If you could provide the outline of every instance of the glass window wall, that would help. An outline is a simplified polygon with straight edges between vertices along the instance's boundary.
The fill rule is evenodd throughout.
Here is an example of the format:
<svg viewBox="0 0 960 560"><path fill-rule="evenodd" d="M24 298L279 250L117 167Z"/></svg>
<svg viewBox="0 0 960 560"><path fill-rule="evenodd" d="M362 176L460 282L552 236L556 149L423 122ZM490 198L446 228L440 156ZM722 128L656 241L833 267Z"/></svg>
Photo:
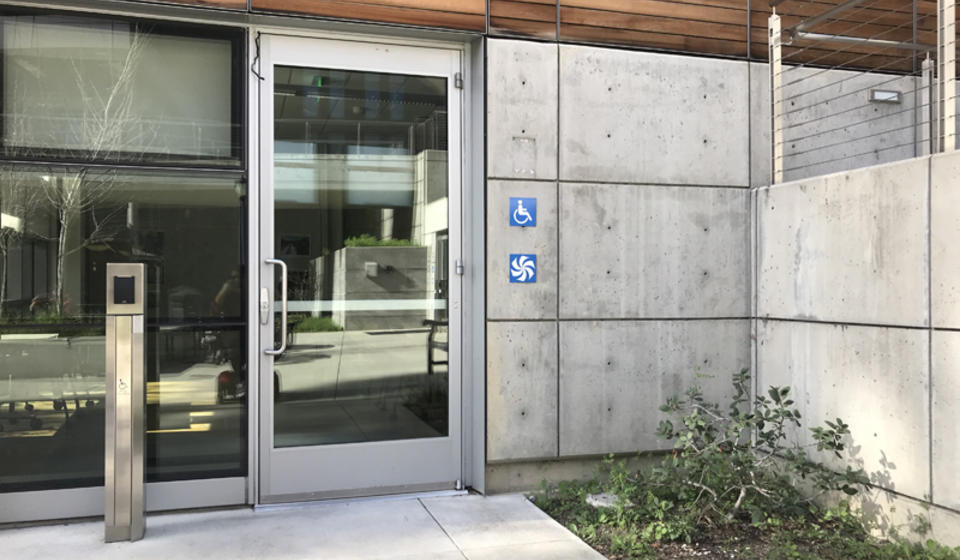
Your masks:
<svg viewBox="0 0 960 560"><path fill-rule="evenodd" d="M2 83L0 87L0 320L0 492L91 486L103 483L105 320L105 271L107 262L141 262L147 264L147 480L152 481L246 475L247 461L245 255L246 186L242 171L240 89L242 34L215 28L198 28L40 12L0 12Z"/></svg>
<svg viewBox="0 0 960 560"><path fill-rule="evenodd" d="M99 484L103 477L105 272L107 262L142 262L147 264L147 475L149 481L244 474L246 462L244 274L242 237L245 191L242 181L136 173L6 169L0 169L0 208L5 222L0 239L0 284L3 288L0 328L0 489L11 490Z"/></svg>
<svg viewBox="0 0 960 560"><path fill-rule="evenodd" d="M162 24L44 13L24 14L0 14L0 30L2 53L2 143L5 156L18 159L226 166L239 167L242 137L239 73L235 71L241 52L236 34L210 29L173 28Z"/></svg>

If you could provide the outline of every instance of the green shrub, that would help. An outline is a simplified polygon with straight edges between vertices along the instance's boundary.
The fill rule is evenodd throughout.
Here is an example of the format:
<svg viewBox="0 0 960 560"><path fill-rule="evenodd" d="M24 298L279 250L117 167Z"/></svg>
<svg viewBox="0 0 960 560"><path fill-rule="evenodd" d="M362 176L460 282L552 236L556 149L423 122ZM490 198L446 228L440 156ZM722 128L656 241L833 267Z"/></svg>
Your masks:
<svg viewBox="0 0 960 560"><path fill-rule="evenodd" d="M379 239L372 235L368 234L361 235L347 238L344 242L345 247L376 247L415 246L411 240L405 239Z"/></svg>
<svg viewBox="0 0 960 560"><path fill-rule="evenodd" d="M770 387L766 395L757 395L751 402L748 370L741 370L733 379L734 396L726 409L706 401L699 386L689 389L684 398L672 397L659 409L669 416L660 422L658 436L671 442L676 452L658 468L654 469L648 482L665 495L681 503L698 523L716 524L747 515L751 522L760 522L770 515L793 516L803 514L821 493L840 490L851 496L869 482L865 471L848 468L839 473L810 458L807 449L789 441L788 430L801 427L801 418L787 387ZM839 419L811 429L815 448L842 457L845 437L849 435L849 426ZM804 493L794 482L798 478L808 481L816 492Z"/></svg>
<svg viewBox="0 0 960 560"><path fill-rule="evenodd" d="M869 483L865 472L847 467L838 473L810 457L815 449L842 458L850 428L840 418L809 429L813 443L807 448L790 442L790 432L802 429L801 416L790 397L789 387L772 387L764 394L751 398L749 373L745 369L733 376L733 396L726 408L706 401L700 388L691 388L681 397L670 398L660 409L666 416L659 425L658 434L671 443L672 449L655 468L632 472L625 461L609 456L601 462L596 478L583 482L562 482L554 487L546 484L536 498L541 507L587 542L612 558L656 558L671 543L703 543L722 550L724 556L748 559L846 560L853 559L890 560L960 560L960 548L952 549L931 541L919 545L902 539L882 541L872 538L846 502L824 510L815 499L826 491L854 495ZM611 507L595 508L586 503L587 495L603 492L616 497ZM671 558L683 556L675 549L662 557Z"/></svg>
<svg viewBox="0 0 960 560"><path fill-rule="evenodd" d="M292 330L296 333L325 332L342 331L342 327L337 324L329 317L300 316L302 317L292 317L294 321Z"/></svg>

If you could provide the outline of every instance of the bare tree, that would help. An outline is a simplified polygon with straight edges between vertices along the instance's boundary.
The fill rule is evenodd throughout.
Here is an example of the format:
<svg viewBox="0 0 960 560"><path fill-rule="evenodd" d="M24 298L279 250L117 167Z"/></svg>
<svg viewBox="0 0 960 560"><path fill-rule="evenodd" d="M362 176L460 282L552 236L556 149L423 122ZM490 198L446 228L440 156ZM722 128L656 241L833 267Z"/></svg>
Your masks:
<svg viewBox="0 0 960 560"><path fill-rule="evenodd" d="M28 184L27 175L10 168L0 169L0 319L3 315L6 296L9 252L24 236L29 226L31 219L37 211L41 196L35 185Z"/></svg>
<svg viewBox="0 0 960 560"><path fill-rule="evenodd" d="M67 257L94 244L110 244L122 230L113 218L122 210L116 205L103 209L117 180L116 169L95 169L82 163L107 162L124 159L136 161L142 156L151 134L150 128L140 121L135 110L135 78L140 67L149 35L139 31L131 31L129 44L121 59L109 65L106 82L91 77L90 70L71 60L72 79L69 83L82 106L80 113L65 120L66 135L57 128L56 137L47 145L54 146L67 159L81 164L66 171L53 169L41 183L40 192L56 217L58 225L56 236L56 284L52 300L55 312L64 314L65 292L65 264ZM90 216L93 229L73 240L75 228L85 213ZM14 130L26 131L30 123L26 120L13 122ZM34 148L24 147L17 151L30 157ZM14 118L29 119L37 115L19 115Z"/></svg>

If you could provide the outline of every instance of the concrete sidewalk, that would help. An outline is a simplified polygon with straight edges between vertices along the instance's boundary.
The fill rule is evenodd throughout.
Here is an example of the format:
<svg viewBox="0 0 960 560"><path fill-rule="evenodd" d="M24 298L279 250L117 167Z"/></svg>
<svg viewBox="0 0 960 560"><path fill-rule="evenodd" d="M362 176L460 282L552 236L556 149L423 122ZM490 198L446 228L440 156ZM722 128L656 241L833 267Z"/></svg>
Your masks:
<svg viewBox="0 0 960 560"><path fill-rule="evenodd" d="M249 559L335 559L484 560L488 559L533 560L549 559L604 560L601 556L537 508L521 495L513 494L486 498L475 495L321 503L284 507L150 515L147 519L147 535L142 542L103 544L103 521L0 530L0 557L21 560L46 560L52 556L87 559Z"/></svg>

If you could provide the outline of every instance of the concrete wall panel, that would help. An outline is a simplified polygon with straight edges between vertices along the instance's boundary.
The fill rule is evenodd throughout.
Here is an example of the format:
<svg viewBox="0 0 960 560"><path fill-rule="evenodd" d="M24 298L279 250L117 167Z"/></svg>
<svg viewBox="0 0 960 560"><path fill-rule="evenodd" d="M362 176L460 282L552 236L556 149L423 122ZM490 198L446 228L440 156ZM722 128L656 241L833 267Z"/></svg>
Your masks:
<svg viewBox="0 0 960 560"><path fill-rule="evenodd" d="M933 336L933 364L932 385L934 389L932 403L933 431L933 494L935 502L960 511L960 479L957 466L960 462L960 380L960 332L952 331L934 331Z"/></svg>
<svg viewBox="0 0 960 560"><path fill-rule="evenodd" d="M759 314L763 317L809 319L857 323L921 326L927 325L927 211L926 162L921 159L891 164L774 186L759 191Z"/></svg>
<svg viewBox="0 0 960 560"><path fill-rule="evenodd" d="M848 446L850 462L863 467L870 475L873 482L888 489L919 498L929 493L928 353L928 334L926 330L873 327L841 326L801 322L761 321L759 332L759 387L764 391L771 386L790 386L805 423L805 429L798 431L801 443L811 443L808 429L838 417L850 425L852 440Z"/></svg>
<svg viewBox="0 0 960 560"><path fill-rule="evenodd" d="M853 497L845 496L836 498L847 500L852 510L862 510L862 518L870 533L879 538L888 539L895 533L899 536L913 541L922 543L932 538L943 545L954 547L960 546L960 514L928 503L876 488L872 488ZM928 521L930 525L925 531L917 531L922 526L920 519Z"/></svg>
<svg viewBox="0 0 960 560"><path fill-rule="evenodd" d="M960 152L934 156L931 161L931 216L932 314L933 326L940 328L960 328L960 277L957 273L960 267L960 187Z"/></svg>
<svg viewBox="0 0 960 560"><path fill-rule="evenodd" d="M489 322L487 328L487 460L494 461L553 457L557 456L557 327L555 322L521 322L517 323Z"/></svg>
<svg viewBox="0 0 960 560"><path fill-rule="evenodd" d="M560 309L562 318L672 318L745 317L749 312L748 294L749 192L744 189L595 184L561 184L560 279Z"/></svg>
<svg viewBox="0 0 960 560"><path fill-rule="evenodd" d="M562 180L666 184L748 186L748 84L746 63L588 47L560 46L560 132L560 170Z"/></svg>
<svg viewBox="0 0 960 560"><path fill-rule="evenodd" d="M489 180L488 185L487 257L487 312L490 319L532 319L557 318L557 291L558 269L557 242L557 184L545 182L498 181ZM508 273L510 253L531 253L537 255L537 282L528 284L510 283ZM509 222L509 197L537 197L537 227L510 227Z"/></svg>
<svg viewBox="0 0 960 560"><path fill-rule="evenodd" d="M557 146L558 58L556 45L512 40L488 39L487 44L488 68L487 107L488 176L497 178L542 179L557 179Z"/></svg>
<svg viewBox="0 0 960 560"><path fill-rule="evenodd" d="M560 323L560 454L566 456L662 449L666 446L655 436L661 415L659 408L669 397L680 395L689 387L699 383L709 395L717 396L730 393L731 375L750 364L749 323L746 319L722 321L576 321Z"/></svg>

